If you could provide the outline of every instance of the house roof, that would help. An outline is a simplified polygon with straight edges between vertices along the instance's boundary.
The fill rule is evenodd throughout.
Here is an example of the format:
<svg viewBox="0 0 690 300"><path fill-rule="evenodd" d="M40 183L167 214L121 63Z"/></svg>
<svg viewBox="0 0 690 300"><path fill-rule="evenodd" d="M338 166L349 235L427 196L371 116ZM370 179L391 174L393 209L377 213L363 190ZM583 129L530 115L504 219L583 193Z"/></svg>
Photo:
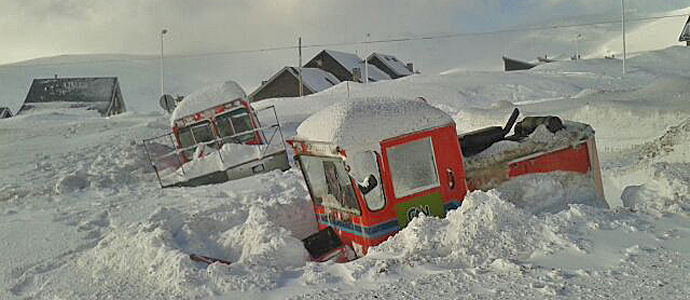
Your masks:
<svg viewBox="0 0 690 300"><path fill-rule="evenodd" d="M369 61L374 57L376 57L386 65L386 66L400 77L408 76L413 74L402 61L398 60L395 56L391 55L384 54L378 53L373 53L366 59Z"/></svg>
<svg viewBox="0 0 690 300"><path fill-rule="evenodd" d="M95 77L91 78L85 77L83 78L58 78L34 79L26 98L25 103L56 102L110 102L112 99L113 92L117 84L117 77Z"/></svg>
<svg viewBox="0 0 690 300"><path fill-rule="evenodd" d="M117 77L73 77L71 78L54 78L34 79L22 106L22 107L28 103L67 102L79 102L86 103L93 108L98 110L102 114L107 114L113 105L113 101L122 101L121 97L114 97L119 91L119 86Z"/></svg>
<svg viewBox="0 0 690 300"><path fill-rule="evenodd" d="M679 42L681 42L686 41L686 42L690 41L690 17L688 17L688 19L685 24L682 30L679 38Z"/></svg>
<svg viewBox="0 0 690 300"><path fill-rule="evenodd" d="M364 61L358 56L354 54L332 50L324 50L324 52L334 58L338 63L344 67L350 72L355 68L359 68L362 72L362 76L364 76ZM368 75L369 79L375 81L386 80L390 80L391 78L389 75L382 71L374 65L368 64Z"/></svg>
<svg viewBox="0 0 690 300"><path fill-rule="evenodd" d="M0 118L12 117L12 114L9 108L7 107L0 107Z"/></svg>
<svg viewBox="0 0 690 300"><path fill-rule="evenodd" d="M331 87L340 83L340 80L332 74L326 71L316 68L302 68L302 73L303 85L312 93L316 93ZM249 97L252 98L266 87L276 80L283 73L287 72L295 78L299 78L299 73L298 68L287 66L276 73L253 92Z"/></svg>
<svg viewBox="0 0 690 300"><path fill-rule="evenodd" d="M340 83L340 81L332 74L326 71L316 68L302 68L302 76L303 84L314 93L316 93L324 90ZM297 78L299 75L299 70L294 67L286 67L286 69Z"/></svg>

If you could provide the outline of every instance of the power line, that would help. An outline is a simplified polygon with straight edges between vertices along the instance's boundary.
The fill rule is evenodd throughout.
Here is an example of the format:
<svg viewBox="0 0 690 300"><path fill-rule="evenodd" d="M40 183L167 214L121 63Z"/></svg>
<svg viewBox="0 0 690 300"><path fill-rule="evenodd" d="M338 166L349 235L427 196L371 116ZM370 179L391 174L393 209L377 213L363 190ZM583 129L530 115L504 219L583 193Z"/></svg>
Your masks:
<svg viewBox="0 0 690 300"><path fill-rule="evenodd" d="M334 42L328 43L319 43L302 45L302 49L309 48L320 48L342 46L407 42L449 39L509 33L531 31L549 30L602 25L619 24L622 20L612 20L608 21L555 25L538 26L518 27L510 29L505 29L488 31L455 33L410 37L403 37L375 40ZM166 56L168 57L187 58L200 57L233 55L258 53L291 50L295 50L299 47L295 45L288 45L284 46L280 46L252 49L215 52L184 54L172 54ZM127 61L122 59L110 59L108 60L81 62L50 63L42 64L10 65L0 66L0 68L31 67L91 64ZM635 22L668 18L685 17L689 14L672 14L668 15L647 16L627 19L627 22Z"/></svg>

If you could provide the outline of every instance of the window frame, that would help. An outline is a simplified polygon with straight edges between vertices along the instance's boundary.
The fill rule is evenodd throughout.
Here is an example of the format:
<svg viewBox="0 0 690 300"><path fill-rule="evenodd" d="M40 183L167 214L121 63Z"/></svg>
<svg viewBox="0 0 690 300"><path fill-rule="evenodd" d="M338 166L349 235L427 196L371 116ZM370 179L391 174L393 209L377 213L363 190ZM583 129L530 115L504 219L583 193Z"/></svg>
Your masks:
<svg viewBox="0 0 690 300"><path fill-rule="evenodd" d="M387 199L384 187L382 174L381 169L382 171L382 162L380 154L375 151L370 150L362 152L364 153L371 152L374 156L375 161L377 174L372 174L377 177L378 182L378 186L383 202L381 207L377 209L372 209L370 206L365 194L360 191L357 192L361 197L367 209L371 212L377 212L381 211L386 208L387 203ZM357 181L356 177L354 180Z"/></svg>
<svg viewBox="0 0 690 300"><path fill-rule="evenodd" d="M346 170L346 166L344 161L338 157L311 155L302 154L297 157L301 171L304 177L307 188L310 194L312 203L315 205L324 207L329 209L340 210L354 215L361 216L362 214L362 208L355 190L354 180ZM333 207L325 205L322 197L315 197L312 184L308 170L305 166L303 160L305 157L318 159L319 162L323 165L324 160L332 161L336 164L341 164L349 183L348 186L349 190L352 194L354 202L357 206L356 208L344 207ZM328 179L323 179L327 182ZM315 201L318 198L319 202Z"/></svg>
<svg viewBox="0 0 690 300"><path fill-rule="evenodd" d="M400 199L426 191L441 187L441 177L438 173L438 165L432 136L425 136L425 137L412 140L402 143L386 146L386 158L388 162L388 169L393 196L396 199ZM431 161L433 168L433 174L435 179L434 183L416 187L414 188L405 190L404 193L397 191L395 181L394 160L391 156L391 150L395 151L397 147L425 141L428 140L429 149L431 154Z"/></svg>

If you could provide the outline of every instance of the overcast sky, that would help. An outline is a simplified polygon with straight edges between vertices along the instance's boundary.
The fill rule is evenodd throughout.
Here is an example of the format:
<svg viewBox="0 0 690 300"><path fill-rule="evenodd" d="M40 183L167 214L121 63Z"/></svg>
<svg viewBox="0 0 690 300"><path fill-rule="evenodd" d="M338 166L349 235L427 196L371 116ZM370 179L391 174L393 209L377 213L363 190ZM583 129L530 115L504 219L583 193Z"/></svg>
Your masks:
<svg viewBox="0 0 690 300"><path fill-rule="evenodd" d="M535 23L556 21L577 16L589 19L615 17L620 13L620 0L402 0L396 1L370 0L121 0L0 0L0 10L3 15L0 21L0 64L38 57L65 54L104 53L155 54L159 52L159 35L162 28L170 29L166 38L166 52L180 54L215 52L262 48L295 44L298 36L302 36L305 44L364 40L367 32L371 40L436 33L470 32L493 30ZM627 6L638 14L649 14L689 6L688 0L626 0Z"/></svg>

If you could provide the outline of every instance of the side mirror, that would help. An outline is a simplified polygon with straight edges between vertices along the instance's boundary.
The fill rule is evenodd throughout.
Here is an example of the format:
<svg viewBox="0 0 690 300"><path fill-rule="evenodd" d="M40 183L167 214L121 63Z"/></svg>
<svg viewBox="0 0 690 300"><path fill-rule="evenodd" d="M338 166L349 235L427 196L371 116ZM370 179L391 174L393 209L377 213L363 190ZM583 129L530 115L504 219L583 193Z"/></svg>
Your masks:
<svg viewBox="0 0 690 300"><path fill-rule="evenodd" d="M376 178L373 174L369 174L371 175L367 176L366 181L363 183L357 183L358 187L363 195L366 195L378 185L378 182Z"/></svg>

